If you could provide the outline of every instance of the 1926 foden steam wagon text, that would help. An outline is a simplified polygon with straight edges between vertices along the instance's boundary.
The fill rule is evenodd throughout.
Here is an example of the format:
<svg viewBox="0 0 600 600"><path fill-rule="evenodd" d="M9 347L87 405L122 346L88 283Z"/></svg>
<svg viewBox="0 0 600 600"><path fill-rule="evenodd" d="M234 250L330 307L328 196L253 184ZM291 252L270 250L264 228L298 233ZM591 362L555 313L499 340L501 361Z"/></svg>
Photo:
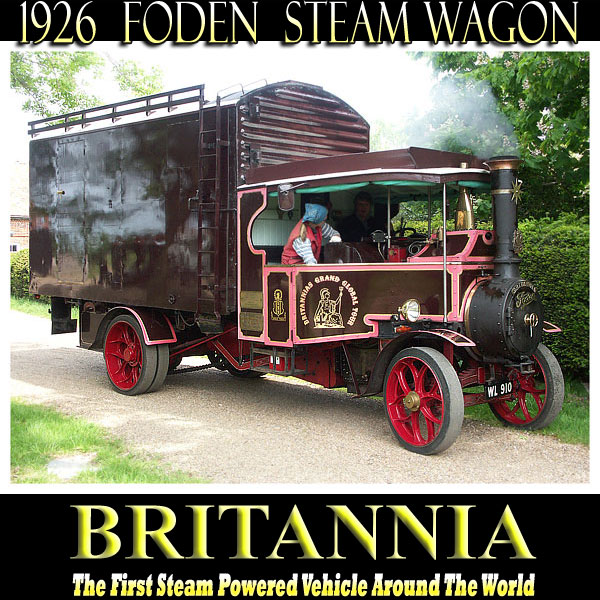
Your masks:
<svg viewBox="0 0 600 600"><path fill-rule="evenodd" d="M459 435L465 406L486 403L503 423L530 429L547 426L559 413L564 395L563 375L553 354L541 342L542 332L561 331L543 319L543 307L534 285L519 276L517 205L520 192L516 157L495 157L483 162L474 156L415 148L369 153L369 125L343 101L318 86L286 81L206 102L202 85L30 123L30 244L31 294L51 296L52 333L76 331L70 307L79 306L79 346L103 352L109 381L118 392L131 395L156 391L186 355L208 356L213 366L245 378L267 373L297 377L330 388L345 386L353 395L382 395L390 427L404 448L430 455L448 448ZM381 226L362 241L326 244L316 264L282 264L282 250L307 204L327 205L330 219L351 215L356 194L368 191ZM441 205L443 226L419 234L404 224L396 232L390 223L403 201L420 201L429 212ZM470 202L471 192L492 191L494 231L475 229ZM446 230L450 199L456 202L455 230Z"/></svg>

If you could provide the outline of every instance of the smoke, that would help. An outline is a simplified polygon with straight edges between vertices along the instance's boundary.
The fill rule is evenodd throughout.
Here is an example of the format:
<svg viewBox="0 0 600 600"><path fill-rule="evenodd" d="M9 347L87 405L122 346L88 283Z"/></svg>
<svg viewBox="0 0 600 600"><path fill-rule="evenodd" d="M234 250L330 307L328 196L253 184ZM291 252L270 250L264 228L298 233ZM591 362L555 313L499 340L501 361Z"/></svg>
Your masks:
<svg viewBox="0 0 600 600"><path fill-rule="evenodd" d="M441 150L472 153L482 158L506 154L519 155L518 142L512 125L508 119L499 109L498 102L488 82L445 76L433 87L429 110L422 114L412 114L407 120L407 135L410 145L427 147Z"/></svg>

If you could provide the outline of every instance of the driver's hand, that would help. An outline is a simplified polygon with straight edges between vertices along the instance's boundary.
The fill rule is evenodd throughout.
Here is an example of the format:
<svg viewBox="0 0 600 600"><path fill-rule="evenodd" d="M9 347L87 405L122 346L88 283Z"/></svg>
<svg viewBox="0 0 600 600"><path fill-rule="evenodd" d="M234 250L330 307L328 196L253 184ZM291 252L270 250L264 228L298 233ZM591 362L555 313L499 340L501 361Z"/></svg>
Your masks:
<svg viewBox="0 0 600 600"><path fill-rule="evenodd" d="M333 243L340 243L342 240L340 236L339 235L335 235L331 237L330 242Z"/></svg>

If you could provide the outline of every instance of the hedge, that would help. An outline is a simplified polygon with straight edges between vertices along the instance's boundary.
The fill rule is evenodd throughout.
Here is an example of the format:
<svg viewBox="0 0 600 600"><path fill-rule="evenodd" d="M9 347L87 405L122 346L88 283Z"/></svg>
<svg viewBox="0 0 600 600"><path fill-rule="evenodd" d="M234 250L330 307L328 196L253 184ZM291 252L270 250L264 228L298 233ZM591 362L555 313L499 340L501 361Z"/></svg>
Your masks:
<svg viewBox="0 0 600 600"><path fill-rule="evenodd" d="M521 221L519 226L524 238L521 268L522 276L534 283L542 298L545 311L544 318L562 329L563 334L544 334L544 342L556 355L563 370L581 376L587 376L589 369L589 276L590 258L589 235L589 218L582 218L572 214L564 214L553 220L547 218Z"/></svg>
<svg viewBox="0 0 600 600"><path fill-rule="evenodd" d="M11 296L18 298L22 298L29 297L29 249L24 249L10 255Z"/></svg>
<svg viewBox="0 0 600 600"><path fill-rule="evenodd" d="M589 369L589 219L584 219L571 214L564 214L556 219L523 220L518 224L524 238L521 268L522 276L535 284L543 299L545 311L544 319L562 328L563 334L544 334L544 341L556 355L563 369L575 375L586 377ZM27 297L29 280L28 267L28 250L24 249L11 255L11 295L18 297ZM427 231L427 223L408 223L421 231ZM490 225L481 223L480 228Z"/></svg>

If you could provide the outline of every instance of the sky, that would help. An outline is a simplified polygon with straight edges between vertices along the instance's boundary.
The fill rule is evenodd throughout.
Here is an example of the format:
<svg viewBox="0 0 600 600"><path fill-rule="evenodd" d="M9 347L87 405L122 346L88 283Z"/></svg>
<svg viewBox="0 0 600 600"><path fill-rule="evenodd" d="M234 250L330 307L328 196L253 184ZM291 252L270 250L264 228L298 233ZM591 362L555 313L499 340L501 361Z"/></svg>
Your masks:
<svg viewBox="0 0 600 600"><path fill-rule="evenodd" d="M265 80L269 83L291 79L321 86L348 103L371 123L377 120L393 121L395 115L424 110L429 104L428 98L434 74L425 59L415 60L399 47L385 47L306 45L284 46L276 42L261 42L257 45L241 42L237 45L217 47L175 48L167 47L153 48L140 43L125 47L110 43L94 43L93 52L106 53L116 60L123 58L133 59L148 69L155 65L162 69L165 91L205 83L205 97L212 101L219 91L232 87L237 88ZM7 124L13 144L11 151L16 160L27 160L27 122L36 118L21 111L22 98L9 89L5 89L4 106L13 116ZM91 91L109 102L127 99L116 88L104 81L91 82Z"/></svg>

